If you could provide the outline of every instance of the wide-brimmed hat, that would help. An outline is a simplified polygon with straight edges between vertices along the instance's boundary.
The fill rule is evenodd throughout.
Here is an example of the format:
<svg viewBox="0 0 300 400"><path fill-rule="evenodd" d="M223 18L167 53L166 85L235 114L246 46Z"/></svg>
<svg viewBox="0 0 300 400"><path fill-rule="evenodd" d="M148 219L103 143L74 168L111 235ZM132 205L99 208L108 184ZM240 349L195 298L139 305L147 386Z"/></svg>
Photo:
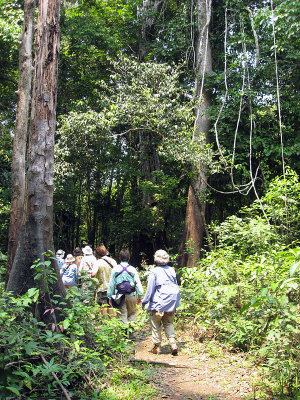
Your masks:
<svg viewBox="0 0 300 400"><path fill-rule="evenodd" d="M85 246L82 250L83 254L86 255L93 255L93 251L91 247L89 246Z"/></svg>
<svg viewBox="0 0 300 400"><path fill-rule="evenodd" d="M56 255L56 257L61 258L63 258L65 253L62 249L58 249L60 250L57 250Z"/></svg>
<svg viewBox="0 0 300 400"><path fill-rule="evenodd" d="M74 262L75 260L74 256L72 254L68 254L65 260L67 262Z"/></svg>

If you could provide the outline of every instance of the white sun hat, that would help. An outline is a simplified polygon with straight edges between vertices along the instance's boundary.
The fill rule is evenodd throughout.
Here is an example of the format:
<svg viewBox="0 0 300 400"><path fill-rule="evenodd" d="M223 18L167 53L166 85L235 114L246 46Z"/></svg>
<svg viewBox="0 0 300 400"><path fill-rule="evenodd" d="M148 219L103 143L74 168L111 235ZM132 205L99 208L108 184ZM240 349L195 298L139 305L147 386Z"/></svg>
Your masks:
<svg viewBox="0 0 300 400"><path fill-rule="evenodd" d="M58 249L60 250L57 250L56 255L57 258L63 258L65 253L62 249Z"/></svg>
<svg viewBox="0 0 300 400"><path fill-rule="evenodd" d="M65 260L67 262L74 262L75 260L74 256L72 254L68 254Z"/></svg>
<svg viewBox="0 0 300 400"><path fill-rule="evenodd" d="M82 251L85 256L88 255L93 255L93 251L91 247L89 246L85 246L82 250Z"/></svg>

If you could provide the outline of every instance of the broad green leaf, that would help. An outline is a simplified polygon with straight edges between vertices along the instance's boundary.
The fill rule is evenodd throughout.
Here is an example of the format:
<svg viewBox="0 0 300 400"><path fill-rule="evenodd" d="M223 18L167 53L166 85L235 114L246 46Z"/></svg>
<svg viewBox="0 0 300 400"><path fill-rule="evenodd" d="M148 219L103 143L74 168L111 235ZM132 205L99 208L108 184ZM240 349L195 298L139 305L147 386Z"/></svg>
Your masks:
<svg viewBox="0 0 300 400"><path fill-rule="evenodd" d="M63 325L64 329L67 329L70 325L70 320L66 319L63 321Z"/></svg>
<svg viewBox="0 0 300 400"><path fill-rule="evenodd" d="M266 297L266 296L268 292L268 288L263 288L261 291L261 295L262 297Z"/></svg>
<svg viewBox="0 0 300 400"><path fill-rule="evenodd" d="M6 389L12 392L18 396L21 396L21 394L17 388L12 386L7 386Z"/></svg>

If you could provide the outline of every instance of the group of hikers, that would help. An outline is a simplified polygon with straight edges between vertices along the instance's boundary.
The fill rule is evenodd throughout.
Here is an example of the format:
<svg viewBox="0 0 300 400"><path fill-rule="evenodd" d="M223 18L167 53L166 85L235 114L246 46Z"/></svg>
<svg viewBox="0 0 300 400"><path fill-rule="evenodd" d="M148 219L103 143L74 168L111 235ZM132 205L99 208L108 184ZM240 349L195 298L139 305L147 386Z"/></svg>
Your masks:
<svg viewBox="0 0 300 400"><path fill-rule="evenodd" d="M130 258L130 253L128 249L122 249L119 254L119 264L110 256L105 246L102 244L93 251L90 245L75 249L73 254L69 254L64 258L65 252L61 250L56 251L56 259L64 286L68 289L76 285L81 277L85 278L81 284L83 288L88 278L96 278L95 299L100 306L108 307L107 312L112 315L117 307L119 311L118 316L126 326L136 320L137 304L141 304L148 311L149 315L153 346L151 352L158 355L161 351L162 333L163 327L170 344L172 355L177 355L178 351L175 338L174 322L175 312L180 300L179 291L175 270L169 265L169 254L164 250L157 250L154 255L155 268L150 269L146 292L143 298L143 289L137 269L129 264ZM129 339L134 339L133 331L129 331Z"/></svg>

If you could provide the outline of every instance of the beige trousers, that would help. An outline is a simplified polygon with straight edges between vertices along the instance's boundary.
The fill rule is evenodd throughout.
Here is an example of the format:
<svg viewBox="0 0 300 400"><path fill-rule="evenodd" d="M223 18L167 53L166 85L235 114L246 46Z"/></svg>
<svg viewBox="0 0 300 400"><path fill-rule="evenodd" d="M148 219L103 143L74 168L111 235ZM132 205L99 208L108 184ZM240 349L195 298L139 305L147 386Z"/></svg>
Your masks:
<svg viewBox="0 0 300 400"><path fill-rule="evenodd" d="M153 310L149 312L150 318L150 325L152 333L152 342L155 344L161 343L162 339L161 332L163 326L167 338L169 339L170 343L175 343L175 333L173 323L175 315L175 311L171 312L162 312Z"/></svg>
<svg viewBox="0 0 300 400"><path fill-rule="evenodd" d="M122 307L119 309L120 313L121 314L117 314L123 323L127 324L131 321L135 321L136 319L137 299L136 295L130 296L125 295L125 301Z"/></svg>

